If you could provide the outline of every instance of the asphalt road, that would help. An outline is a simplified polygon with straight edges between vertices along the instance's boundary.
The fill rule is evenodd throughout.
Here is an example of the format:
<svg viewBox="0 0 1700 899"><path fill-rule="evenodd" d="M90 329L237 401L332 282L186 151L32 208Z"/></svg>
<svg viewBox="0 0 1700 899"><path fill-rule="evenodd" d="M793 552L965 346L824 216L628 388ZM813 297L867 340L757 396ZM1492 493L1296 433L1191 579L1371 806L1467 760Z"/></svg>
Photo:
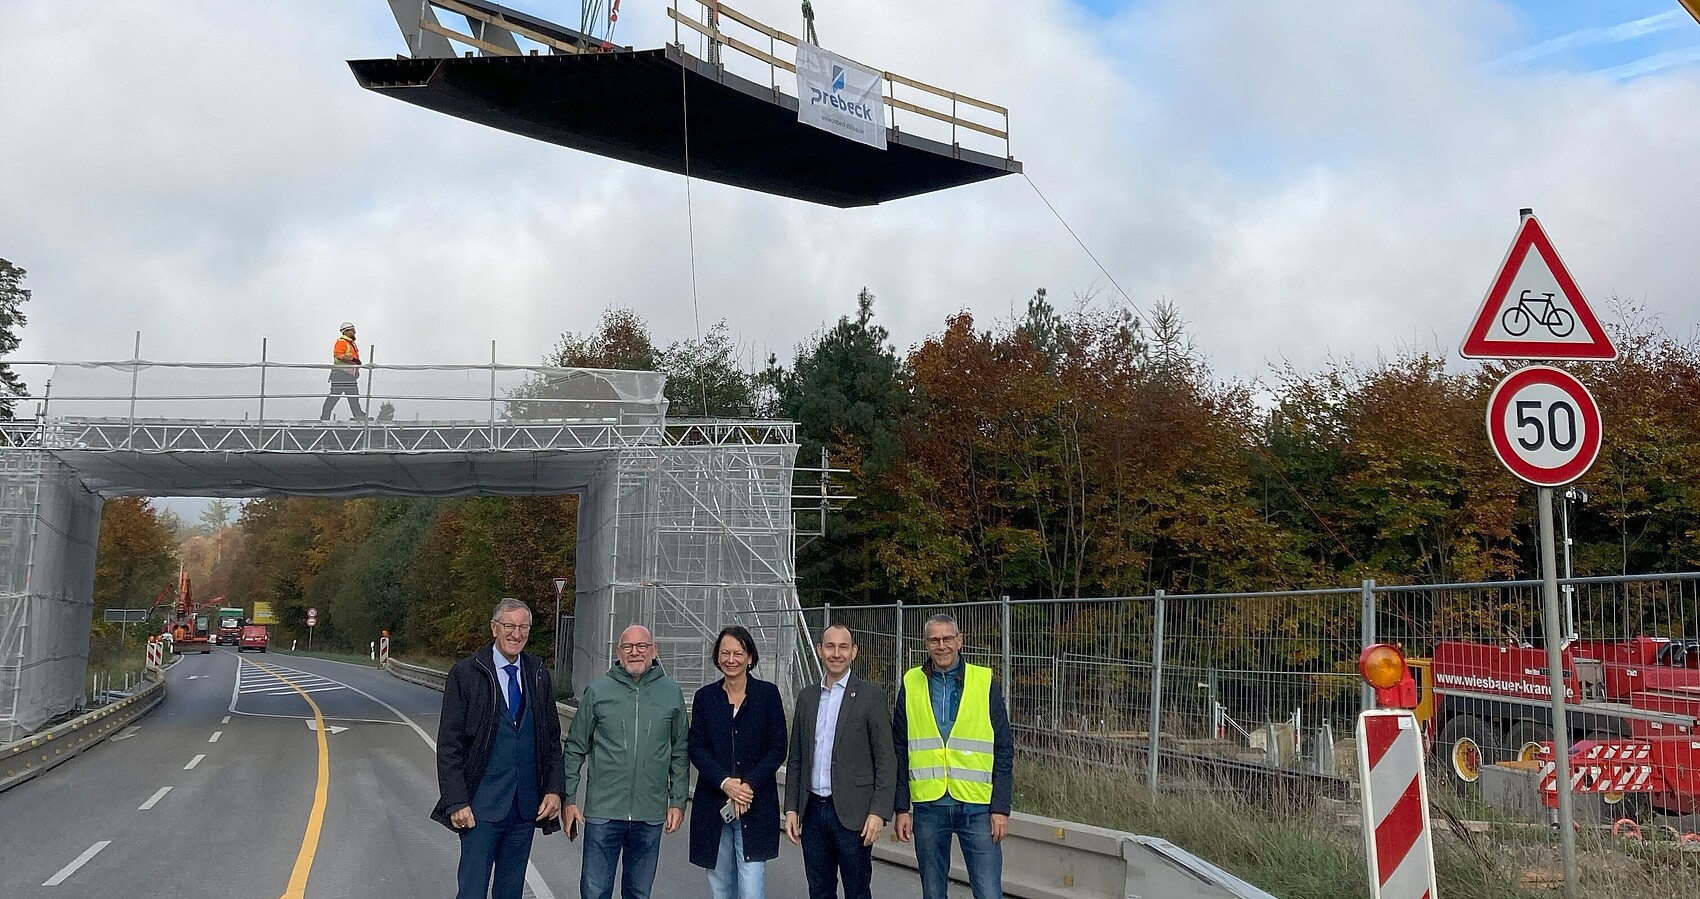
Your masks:
<svg viewBox="0 0 1700 899"><path fill-rule="evenodd" d="M441 695L362 666L271 654L220 652L189 656L169 670L170 696L152 712L84 755L0 796L0 895L9 899L168 895L174 897L361 897L365 899L418 899L452 895L458 840L427 817L436 800L434 748ZM577 897L581 847L557 834L535 841L527 895L544 899ZM655 896L707 896L706 871L688 865L688 832L665 837ZM799 849L782 840L782 855L768 865L767 894L777 899L807 895ZM875 862L874 894L891 899L920 897L914 872ZM310 702L317 705L326 730L322 755Z"/></svg>

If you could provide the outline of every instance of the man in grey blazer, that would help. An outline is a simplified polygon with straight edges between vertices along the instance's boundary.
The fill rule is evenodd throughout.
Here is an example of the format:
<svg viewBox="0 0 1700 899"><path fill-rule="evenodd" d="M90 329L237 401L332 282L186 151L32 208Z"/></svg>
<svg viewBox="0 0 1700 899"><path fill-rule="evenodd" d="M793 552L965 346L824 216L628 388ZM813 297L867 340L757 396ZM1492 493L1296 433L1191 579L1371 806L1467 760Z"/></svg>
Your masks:
<svg viewBox="0 0 1700 899"><path fill-rule="evenodd" d="M810 899L835 899L841 875L846 899L871 899L871 848L892 816L896 789L896 757L890 734L890 717L883 690L849 671L858 653L851 631L840 624L824 629L817 649L824 670L824 682L801 689L797 696L790 738L784 800L784 827L789 840L802 845Z"/></svg>

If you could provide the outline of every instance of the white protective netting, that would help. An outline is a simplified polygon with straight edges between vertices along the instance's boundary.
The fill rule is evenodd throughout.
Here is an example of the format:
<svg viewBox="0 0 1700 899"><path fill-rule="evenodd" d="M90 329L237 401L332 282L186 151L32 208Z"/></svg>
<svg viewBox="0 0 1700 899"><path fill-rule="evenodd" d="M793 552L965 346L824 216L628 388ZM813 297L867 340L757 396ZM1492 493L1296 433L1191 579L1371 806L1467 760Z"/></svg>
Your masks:
<svg viewBox="0 0 1700 899"><path fill-rule="evenodd" d="M807 639L799 641L791 500L795 445L739 445L733 444L621 451L616 477L600 479L581 501L574 668L574 684L579 690L613 664L612 646L625 626L639 622L652 628L662 663L689 694L720 676L709 659L713 637L726 625L742 624L755 636L760 658L755 674L777 682L788 699L800 668L796 655ZM613 563L587 567L591 560Z"/></svg>
<svg viewBox="0 0 1700 899"><path fill-rule="evenodd" d="M724 625L741 623L755 634L761 659L756 673L781 683L787 696L812 657L799 635L791 503L796 446L787 427L777 432L758 423L687 427L666 438L664 375L642 372L511 367L370 367L361 374L362 406L372 414L391 402L394 416L355 427L319 423L329 368L318 366L122 363L58 365L42 422L29 424L0 455L7 476L0 534L0 716L0 740L24 734L79 702L85 671L101 495L316 496L581 495L572 679L579 690L610 667L618 631L634 621L653 628L663 662L689 693L720 676L709 661L710 640Z"/></svg>
<svg viewBox="0 0 1700 899"><path fill-rule="evenodd" d="M367 414L377 417L388 402L395 422L484 422L510 420L618 421L665 413L664 376L654 372L514 366L365 366L358 369L358 402ZM157 363L145 362L63 363L55 365L46 401L48 417L238 421L317 421L326 408L332 370L331 366L276 364ZM330 412L336 420L352 418L347 398L338 396Z"/></svg>
<svg viewBox="0 0 1700 899"><path fill-rule="evenodd" d="M102 498L84 489L74 471L46 454L32 451L9 451L0 455L0 743L11 741L81 706L93 606L92 595Z"/></svg>

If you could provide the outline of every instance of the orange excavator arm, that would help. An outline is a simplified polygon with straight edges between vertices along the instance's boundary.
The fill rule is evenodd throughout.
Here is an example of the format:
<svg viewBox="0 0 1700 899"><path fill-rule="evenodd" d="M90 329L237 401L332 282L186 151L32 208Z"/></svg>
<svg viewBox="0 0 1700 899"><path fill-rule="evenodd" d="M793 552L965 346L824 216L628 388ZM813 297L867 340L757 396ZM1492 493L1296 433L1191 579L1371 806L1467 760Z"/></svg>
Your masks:
<svg viewBox="0 0 1700 899"><path fill-rule="evenodd" d="M1696 20L1700 24L1700 0L1678 0L1678 1Z"/></svg>

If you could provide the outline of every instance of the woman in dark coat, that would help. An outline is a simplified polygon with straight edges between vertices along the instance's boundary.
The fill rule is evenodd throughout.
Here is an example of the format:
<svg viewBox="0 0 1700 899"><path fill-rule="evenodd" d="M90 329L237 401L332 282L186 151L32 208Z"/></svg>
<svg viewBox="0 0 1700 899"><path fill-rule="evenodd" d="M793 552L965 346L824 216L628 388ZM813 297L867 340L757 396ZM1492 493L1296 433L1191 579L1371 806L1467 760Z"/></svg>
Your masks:
<svg viewBox="0 0 1700 899"><path fill-rule="evenodd" d="M709 870L713 899L763 899L766 861L779 855L780 812L776 776L787 752L786 724L780 693L774 684L748 675L759 657L753 638L744 626L726 627L715 640L713 660L725 677L700 688L694 696L688 755L700 774L691 806L690 863ZM723 819L722 809L731 804L731 821Z"/></svg>

